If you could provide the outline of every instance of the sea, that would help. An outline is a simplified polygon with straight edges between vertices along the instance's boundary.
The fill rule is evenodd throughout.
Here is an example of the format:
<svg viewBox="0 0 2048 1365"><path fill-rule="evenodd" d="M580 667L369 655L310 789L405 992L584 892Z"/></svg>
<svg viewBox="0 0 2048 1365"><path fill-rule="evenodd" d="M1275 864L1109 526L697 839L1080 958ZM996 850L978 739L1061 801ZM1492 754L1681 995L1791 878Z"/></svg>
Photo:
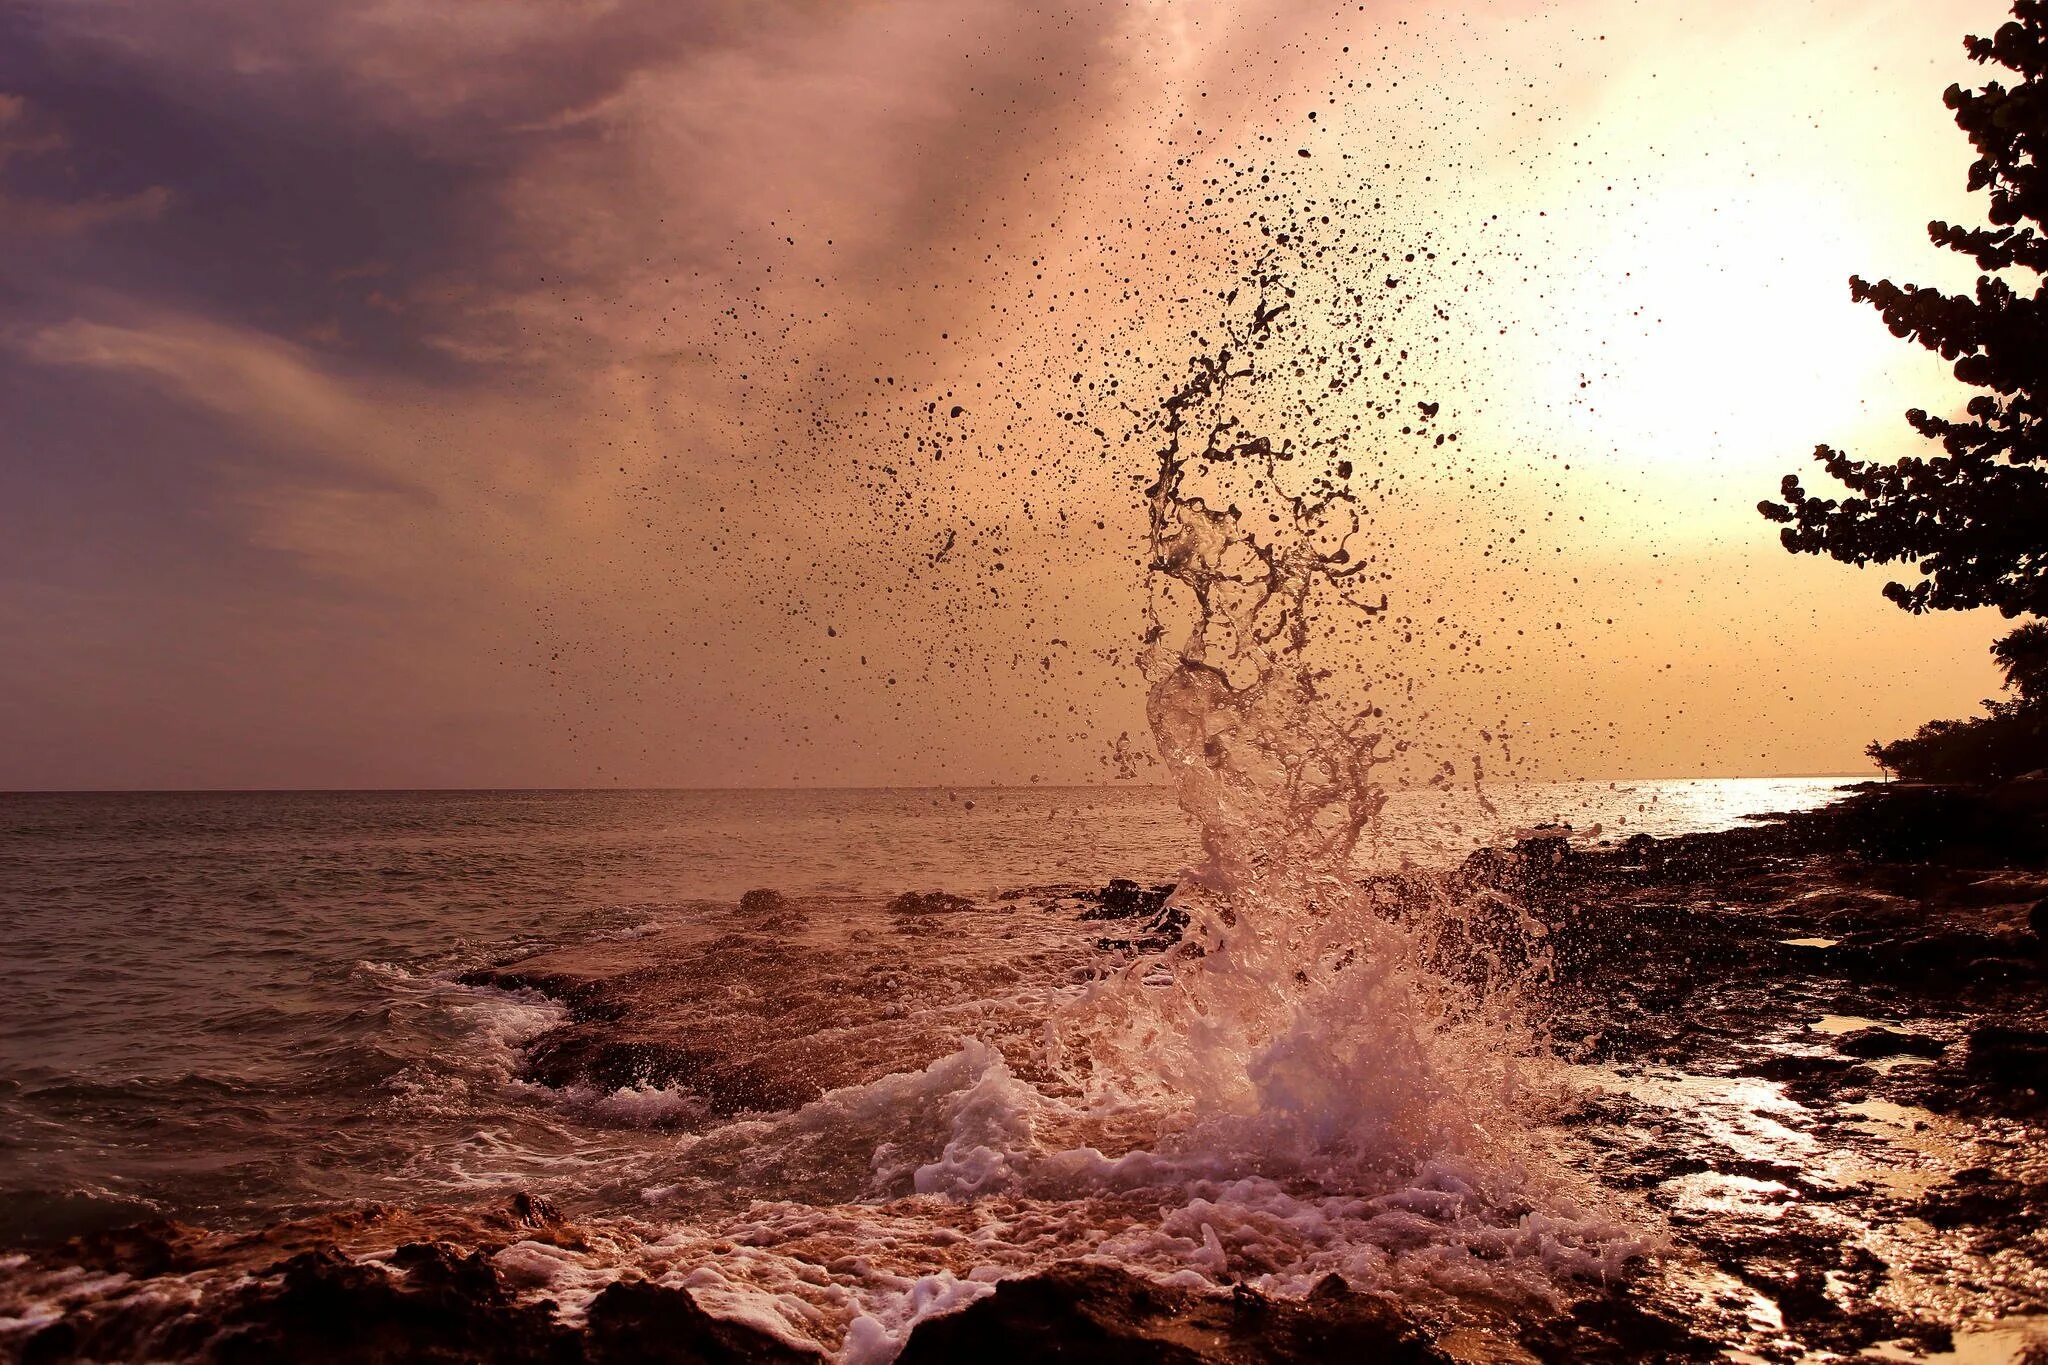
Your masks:
<svg viewBox="0 0 2048 1365"><path fill-rule="evenodd" d="M672 1125L637 1122L631 1106L575 1104L517 1077L522 1046L563 1017L559 1004L528 994L462 986L465 971L566 944L631 939L661 926L730 914L738 897L757 887L846 907L848 933L864 899L932 889L987 902L1022 887L1170 882L1199 855L1188 823L1164 788L0 794L0 1245L23 1246L153 1217L230 1228L362 1201L459 1201L542 1187L573 1215L642 1208L679 1136ZM1836 795L1842 780L1777 778L1528 784L1472 795L1395 791L1363 858L1438 865L1537 822L1567 823L1589 840L1727 828L1764 813L1811 808ZM903 942L901 973L967 950L937 931Z"/></svg>

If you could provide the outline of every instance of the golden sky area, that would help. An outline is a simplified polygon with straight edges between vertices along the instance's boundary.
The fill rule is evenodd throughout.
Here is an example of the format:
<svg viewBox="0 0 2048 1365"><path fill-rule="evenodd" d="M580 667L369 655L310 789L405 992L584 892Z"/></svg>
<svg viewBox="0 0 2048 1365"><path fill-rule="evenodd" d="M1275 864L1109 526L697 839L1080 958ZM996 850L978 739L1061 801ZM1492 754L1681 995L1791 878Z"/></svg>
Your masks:
<svg viewBox="0 0 2048 1365"><path fill-rule="evenodd" d="M1847 299L1851 272L1954 287L1970 279L1924 239L1929 218L1978 219L1942 89L1977 77L1960 44L2004 15L1983 2L1014 4L964 0L699 5L370 2L320 7L83 0L18 6L0 37L0 543L0 786L888 784L1107 780L1110 741L1145 726L1131 649L1141 625L1144 445L1120 440L1189 353L1266 225L1298 220L1335 246L1290 321L1301 346L1339 339L1330 291L1371 285L1375 343L1408 358L1311 410L1382 483L1370 535L1401 630L1346 626L1330 647L1439 746L1505 733L1521 775L1589 777L1866 771L1861 748L1992 694L1995 616L1906 617L1877 595L1886 575L1785 555L1754 507L1823 440L1871 457L1910 450L1903 409L1961 403L1946 370ZM1425 400L1454 447L1401 433Z"/></svg>

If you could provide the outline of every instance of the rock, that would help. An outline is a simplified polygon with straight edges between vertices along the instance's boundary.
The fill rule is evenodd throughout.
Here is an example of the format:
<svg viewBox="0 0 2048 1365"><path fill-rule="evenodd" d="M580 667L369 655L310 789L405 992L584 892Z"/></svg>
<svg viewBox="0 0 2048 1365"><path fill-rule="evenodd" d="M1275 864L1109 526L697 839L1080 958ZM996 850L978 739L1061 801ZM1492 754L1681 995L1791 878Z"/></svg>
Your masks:
<svg viewBox="0 0 2048 1365"><path fill-rule="evenodd" d="M1171 885L1157 886L1147 890L1134 881L1119 878L1111 881L1100 891L1092 895L1095 905L1081 914L1082 920L1111 920L1152 916L1160 912L1175 888Z"/></svg>
<svg viewBox="0 0 2048 1365"><path fill-rule="evenodd" d="M544 1197L532 1195L522 1190L514 1193L507 1202L507 1213L520 1227L544 1230L558 1229L564 1222L560 1209L554 1202Z"/></svg>
<svg viewBox="0 0 2048 1365"><path fill-rule="evenodd" d="M759 888L746 892L739 901L739 912L750 919L750 930L765 933L787 933L800 931L809 926L809 917L802 906L773 889Z"/></svg>
<svg viewBox="0 0 2048 1365"><path fill-rule="evenodd" d="M136 1225L95 1231L67 1240L55 1253L62 1260L101 1271L124 1273L138 1279L190 1269L194 1266L185 1244L190 1236L188 1229L164 1219Z"/></svg>
<svg viewBox="0 0 2048 1365"><path fill-rule="evenodd" d="M195 1317L180 1323L182 1335L217 1328L203 1344L205 1357L229 1365L286 1360L314 1365L330 1362L417 1362L427 1365L483 1360L539 1365L569 1365L579 1354L573 1335L556 1321L549 1306L513 1304L481 1250L464 1257L447 1244L408 1244L392 1256L402 1278L371 1264L353 1261L331 1248L302 1253L272 1269L276 1279L252 1284L230 1300L218 1324Z"/></svg>
<svg viewBox="0 0 2048 1365"><path fill-rule="evenodd" d="M1202 1365L1206 1362L1307 1362L1362 1361L1395 1363L1449 1361L1402 1311L1386 1298L1354 1292L1335 1276L1328 1277L1303 1301L1278 1300L1242 1289L1233 1294L1207 1294L1160 1286L1123 1270L1094 1264L1064 1263L1037 1274L999 1283L994 1292L960 1311L920 1323L897 1358L898 1365L936 1365L973 1360L978 1365L1035 1365L1052 1360L1078 1365Z"/></svg>
<svg viewBox="0 0 2048 1365"><path fill-rule="evenodd" d="M1821 1079L1832 1081L1838 1079L1852 1067L1853 1063L1838 1057L1789 1053L1783 1053L1742 1062L1737 1073L1785 1083L1791 1083Z"/></svg>
<svg viewBox="0 0 2048 1365"><path fill-rule="evenodd" d="M887 908L897 915L918 916L972 909L974 903L966 898L938 891L925 893L905 892L890 901Z"/></svg>
<svg viewBox="0 0 2048 1365"><path fill-rule="evenodd" d="M612 1283L592 1303L587 1315L586 1358L592 1365L806 1365L823 1360L819 1353L799 1349L744 1324L706 1314L686 1288L664 1287L643 1280Z"/></svg>
<svg viewBox="0 0 2048 1365"><path fill-rule="evenodd" d="M2003 1177L1986 1168L1976 1167L1956 1172L1946 1184L1929 1192L1910 1212L1942 1232L1964 1229L1991 1234L2005 1233L2022 1240L2032 1240L2037 1234L2048 1199L2048 1185L2032 1184Z"/></svg>
<svg viewBox="0 0 2048 1365"><path fill-rule="evenodd" d="M1727 1359L1720 1344L1699 1335L1683 1321L1619 1296L1605 1295L1579 1301L1567 1315L1541 1315L1523 1327L1521 1343L1540 1362L1631 1361L1710 1361Z"/></svg>
<svg viewBox="0 0 2048 1365"><path fill-rule="evenodd" d="M1839 1052L1859 1058L1881 1058L1899 1056L1938 1058L1945 1053L1947 1045L1939 1039L1882 1028L1872 1027L1845 1034L1837 1038L1835 1045Z"/></svg>
<svg viewBox="0 0 2048 1365"><path fill-rule="evenodd" d="M815 1097L817 1088L795 1077L774 1074L746 1059L715 1051L619 1036L601 1027L573 1024L549 1031L531 1045L521 1074L532 1081L558 1089L583 1084L608 1092L625 1088L688 1089L723 1117L750 1111L774 1111L792 1107Z"/></svg>
<svg viewBox="0 0 2048 1365"><path fill-rule="evenodd" d="M2028 914L2028 925L2035 937L2048 944L2048 900L2041 900L2033 905Z"/></svg>
<svg viewBox="0 0 2048 1365"><path fill-rule="evenodd" d="M1977 1080L1989 1082L2003 1089L2029 1092L2036 1097L2048 1095L2048 1031L2025 1023L1985 1022L1971 1029L1965 1067Z"/></svg>
<svg viewBox="0 0 2048 1365"><path fill-rule="evenodd" d="M1097 946L1105 951L1158 952L1179 942L1189 921L1188 912L1167 903L1176 889L1172 884L1154 886L1147 889L1128 879L1113 879L1100 891L1088 897L1096 904L1080 914L1083 921L1143 919L1142 934L1134 939L1104 938L1097 940Z"/></svg>
<svg viewBox="0 0 2048 1365"><path fill-rule="evenodd" d="M156 1309L130 1303L99 1313L74 1313L38 1331L20 1347L23 1365L111 1359L196 1359L235 1365L288 1361L310 1365L445 1365L481 1361L523 1365L810 1365L822 1359L745 1324L712 1317L682 1288L665 1288L642 1281L612 1284L592 1302L582 1329L562 1323L549 1300L526 1303L514 1299L482 1248L466 1253L447 1242L401 1244L384 1265L352 1259L330 1244L297 1254L165 1320Z"/></svg>
<svg viewBox="0 0 2048 1365"><path fill-rule="evenodd" d="M604 997L602 983L551 973L493 967L469 970L456 977L460 985L512 992L531 992L546 996L567 1006L573 1018L580 1021L614 1021L623 1015L622 1007Z"/></svg>

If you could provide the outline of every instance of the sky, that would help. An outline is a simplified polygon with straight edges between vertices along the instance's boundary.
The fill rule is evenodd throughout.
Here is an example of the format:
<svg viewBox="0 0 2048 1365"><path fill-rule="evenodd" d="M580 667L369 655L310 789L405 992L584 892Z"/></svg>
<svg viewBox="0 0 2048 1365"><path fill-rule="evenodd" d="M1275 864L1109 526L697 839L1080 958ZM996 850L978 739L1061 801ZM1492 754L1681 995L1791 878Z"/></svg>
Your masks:
<svg viewBox="0 0 2048 1365"><path fill-rule="evenodd" d="M1144 425L1262 250L1299 274L1295 345L1323 349L1362 326L1389 361L1312 403L1282 364L1267 417L1335 432L1377 492L1370 538L1392 616L1329 624L1330 649L1415 736L1512 735L1514 776L1600 778L1867 771L1862 747L1993 695L1995 614L1907 617L1878 596L1887 573L1785 555L1755 507L1823 441L1871 458L1908 453L1907 407L1959 407L1966 392L1847 297L1850 273L1955 287L1971 278L1925 241L1929 218L1980 221L1942 89L1981 78L1960 43L2003 17L1993 0L1736 0L1709 6L1602 0L1184 0L326 0L18 0L0 9L0 788L886 785L1109 781L1147 744L1134 647L1143 623Z"/></svg>

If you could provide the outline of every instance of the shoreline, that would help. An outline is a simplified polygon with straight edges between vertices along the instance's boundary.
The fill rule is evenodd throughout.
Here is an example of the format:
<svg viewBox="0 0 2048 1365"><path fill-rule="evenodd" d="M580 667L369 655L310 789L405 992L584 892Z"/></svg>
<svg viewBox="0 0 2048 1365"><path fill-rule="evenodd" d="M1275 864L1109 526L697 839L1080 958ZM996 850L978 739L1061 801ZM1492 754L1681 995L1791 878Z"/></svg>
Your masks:
<svg viewBox="0 0 2048 1365"><path fill-rule="evenodd" d="M1612 1288L1582 1287L1560 1311L1517 1325L1512 1345L1530 1359L1710 1358L1731 1347L1774 1358L1790 1350L1941 1352L1974 1323L2048 1312L2048 1173L2030 1152L2048 1130L2048 792L1868 785L1830 806L1721 831L1584 849L1539 842L1515 860L1473 859L1465 874L1513 891L1550 926L1556 966L1545 1022L1561 1056L1597 1082L1560 1121L1602 1186L1631 1192L1657 1211L1675 1246ZM589 1316L564 1320L519 1265L549 1246L568 1259L633 1231L565 1217L544 1199L517 1193L493 1206L404 1209L377 1204L230 1234L159 1225L94 1235L0 1261L0 1313L18 1322L0 1343L26 1360L296 1356L303 1359L796 1359L805 1354L789 1337L707 1316L685 1286L632 1281L588 1295ZM1118 894L1040 887L986 907L910 899L894 916L906 929L795 967L872 990L872 1027L827 1059L804 1047L805 1021L764 1000L761 1033L692 1038L689 998L791 966L755 932L778 916L801 939L816 907L758 902L723 936L691 930L697 962L716 949L725 974L677 970L676 941L583 943L470 974L477 985L548 993L571 1018L527 1047L525 1079L557 1088L688 1087L720 1118L799 1103L811 1093L928 1063L940 1034L929 1018L1001 985L971 971L933 984L902 970L903 951L925 933L1027 933L1045 968L1083 962L1108 941L1165 937L1155 902L1138 887ZM1448 1358L1408 1306L1336 1283L1303 1301L1165 1290L1127 1271L1050 1267L915 1326L901 1360L983 1355L1033 1324L1070 1348L1091 1340L1146 1359L1318 1359L1319 1341L1415 1359ZM1019 1000L1013 1017L985 1020L1025 1067L1035 1000ZM645 1355L652 1333L691 1344L682 1355ZM1770 1128L1742 1129L1742 1114L1767 1114Z"/></svg>

